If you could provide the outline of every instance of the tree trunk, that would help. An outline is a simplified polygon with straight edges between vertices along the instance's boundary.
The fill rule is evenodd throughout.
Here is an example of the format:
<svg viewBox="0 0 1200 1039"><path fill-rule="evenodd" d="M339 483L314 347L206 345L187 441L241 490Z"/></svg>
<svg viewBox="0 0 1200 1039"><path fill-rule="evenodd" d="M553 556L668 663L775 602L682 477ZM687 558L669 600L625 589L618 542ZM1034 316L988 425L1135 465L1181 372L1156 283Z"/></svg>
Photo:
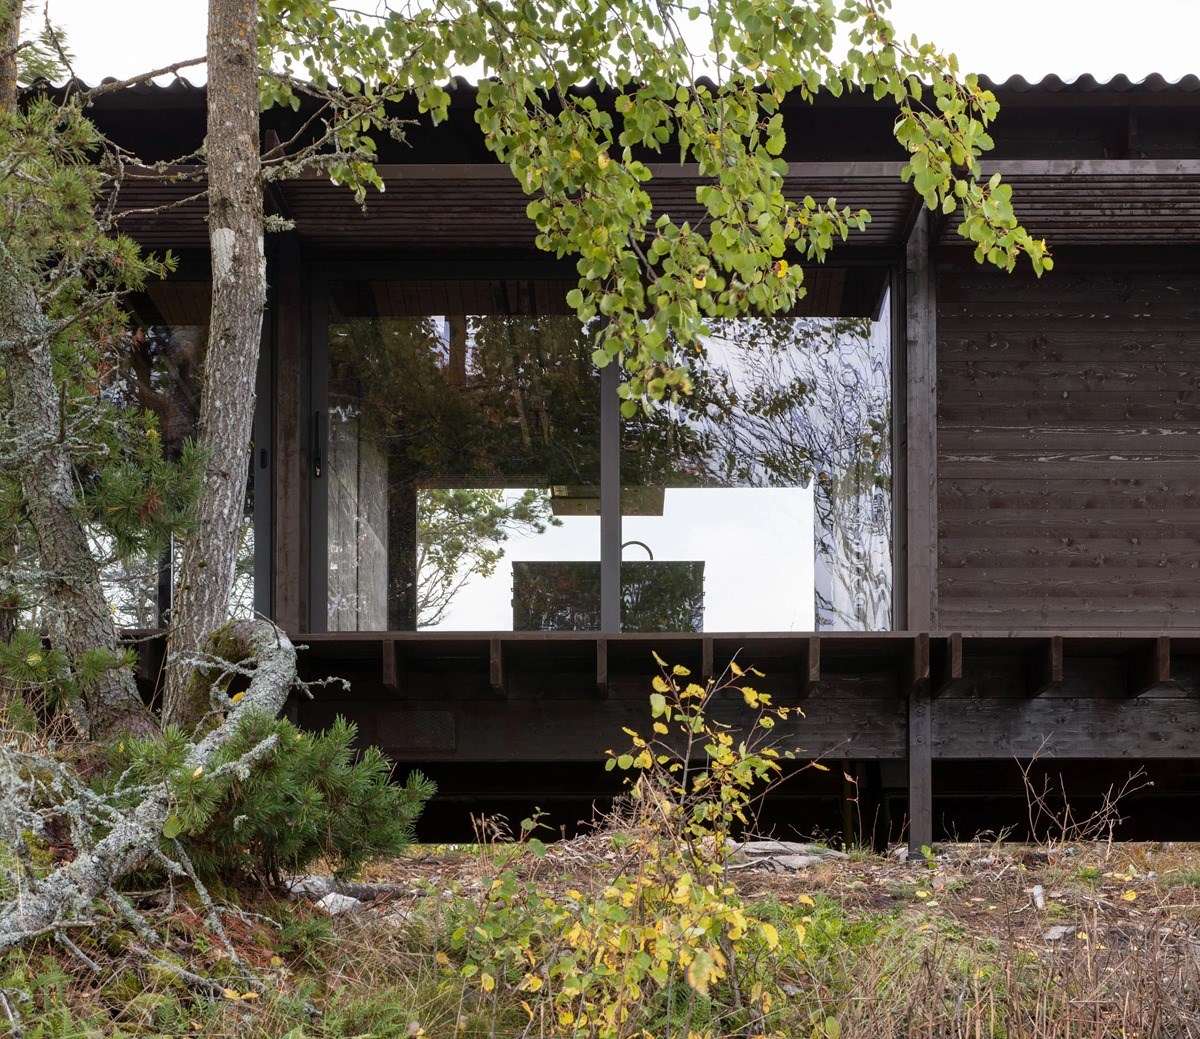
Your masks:
<svg viewBox="0 0 1200 1039"><path fill-rule="evenodd" d="M15 109L17 98L17 48L19 44L23 0L0 0L0 113L10 112Z"/></svg>
<svg viewBox="0 0 1200 1039"><path fill-rule="evenodd" d="M0 115L15 110L17 97L17 71L16 48L19 43L22 0L0 0ZM0 642L10 641L16 629L17 617L14 591L8 587L7 576L16 563L19 545L15 531L0 533Z"/></svg>
<svg viewBox="0 0 1200 1039"><path fill-rule="evenodd" d="M213 275L210 335L201 392L199 438L209 457L195 532L186 537L182 563L177 580L163 721L191 728L209 708L192 693L198 686L188 681L187 656L196 652L210 633L227 620L243 515L266 284L260 169L256 0L210 0L208 30L208 120L206 145L209 181L209 228Z"/></svg>
<svg viewBox="0 0 1200 1039"><path fill-rule="evenodd" d="M17 468L24 501L35 536L48 602L63 631L61 648L73 662L90 650L102 650L117 655L121 650L111 612L104 596L99 571L81 520L73 470L60 434L62 418L59 392L53 376L46 321L32 287L31 276L0 241L0 361L4 366L9 390L11 423L21 432L29 448L20 454ZM83 694L93 739L103 740L120 731L149 732L156 728L137 691L132 674L127 668L111 668Z"/></svg>

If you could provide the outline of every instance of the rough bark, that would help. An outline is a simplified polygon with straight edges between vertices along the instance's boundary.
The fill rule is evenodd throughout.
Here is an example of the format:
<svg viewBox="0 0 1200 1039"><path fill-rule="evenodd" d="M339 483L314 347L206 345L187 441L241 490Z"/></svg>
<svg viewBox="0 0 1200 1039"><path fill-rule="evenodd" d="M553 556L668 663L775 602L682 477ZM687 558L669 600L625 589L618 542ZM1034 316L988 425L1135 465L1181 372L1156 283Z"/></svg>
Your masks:
<svg viewBox="0 0 1200 1039"><path fill-rule="evenodd" d="M23 0L0 0L0 113L12 111L16 107L17 93L17 48L19 44L20 26L23 4Z"/></svg>
<svg viewBox="0 0 1200 1039"><path fill-rule="evenodd" d="M94 847L33 885L22 888L10 902L0 904L0 955L36 935L64 931L92 917L94 900L109 896L120 880L145 862L162 839L162 831L173 806L166 782L155 788ZM296 679L296 657L293 645L284 633L266 621L244 621L230 626L229 632L236 656L256 661L257 666L244 696L220 724L194 745L184 767L189 773L197 768L212 772L218 750L233 736L242 717L255 712L274 717L279 713ZM0 746L0 768L4 767L4 748ZM263 754L272 748L263 744L257 751Z"/></svg>
<svg viewBox="0 0 1200 1039"><path fill-rule="evenodd" d="M0 363L5 367L10 419L30 448L22 452L16 465L24 502L34 534L48 602L61 626L63 650L72 660L95 648L117 654L121 647L81 518L74 475L65 444L61 440L60 396L53 375L47 325L28 273L0 242ZM103 740L120 731L149 732L157 727L138 695L133 676L126 667L106 670L96 685L83 692L93 740Z"/></svg>
<svg viewBox="0 0 1200 1039"><path fill-rule="evenodd" d="M233 582L244 504L266 283L258 131L257 0L210 0L208 30L208 120L206 146L209 175L209 228L213 281L209 347L202 380L199 438L209 457L196 530L187 537L177 582L170 640L171 659L164 698L164 721L189 728L207 711L207 699L190 694L187 660L226 619Z"/></svg>
<svg viewBox="0 0 1200 1039"><path fill-rule="evenodd" d="M16 49L19 43L20 25L23 4L21 0L0 0L0 114L13 111L16 105L17 93L17 64ZM16 629L17 613L13 603L14 593L8 585L7 576L16 561L17 543L15 532L0 535L0 641L10 641Z"/></svg>

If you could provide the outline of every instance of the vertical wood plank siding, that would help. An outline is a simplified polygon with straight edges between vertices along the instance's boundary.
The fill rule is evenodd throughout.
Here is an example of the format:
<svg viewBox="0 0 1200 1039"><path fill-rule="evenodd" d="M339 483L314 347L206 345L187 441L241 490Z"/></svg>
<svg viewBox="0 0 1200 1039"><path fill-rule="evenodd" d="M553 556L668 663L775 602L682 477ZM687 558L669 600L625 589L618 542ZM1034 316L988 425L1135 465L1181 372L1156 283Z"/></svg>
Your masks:
<svg viewBox="0 0 1200 1039"><path fill-rule="evenodd" d="M941 270L938 282L938 585L941 627L968 630L1075 628L1175 629L1200 627L1200 269L1193 255L1188 263L1132 264L1125 270L1094 260L1065 261L1040 282L1025 274L1006 276L967 266Z"/></svg>

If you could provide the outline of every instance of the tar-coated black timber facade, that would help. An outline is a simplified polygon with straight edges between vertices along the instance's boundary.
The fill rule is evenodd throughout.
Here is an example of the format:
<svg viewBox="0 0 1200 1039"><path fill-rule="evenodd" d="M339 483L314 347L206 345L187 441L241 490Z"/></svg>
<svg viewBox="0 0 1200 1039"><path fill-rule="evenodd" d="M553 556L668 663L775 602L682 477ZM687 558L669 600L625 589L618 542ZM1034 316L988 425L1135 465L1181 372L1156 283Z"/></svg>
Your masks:
<svg viewBox="0 0 1200 1039"><path fill-rule="evenodd" d="M303 644L305 673L349 678L350 692L330 688L297 707L300 722L320 726L340 712L403 764L475 766L593 762L643 716L651 649L709 675L736 654L760 667L781 702L803 704L795 742L828 760L881 763L907 793L907 837L917 847L939 835L933 808L939 762L999 762L1041 754L1064 760L1173 761L1185 773L1200 759L1200 80L1095 81L993 84L1003 105L986 168L1005 172L1022 222L1051 243L1057 267L1040 281L1024 270L1008 275L975 265L951 222L927 214L897 175L902 163L886 106L852 97L788 107L790 189L869 208L875 219L830 259L838 270L879 270L891 297L894 581L889 631L512 632L326 631L314 592L314 455L325 449L314 388L313 343L323 335L317 294L330 280L448 265L462 277L502 277L523 263L542 270L521 193L507 171L490 160L471 123L472 89L460 82L448 126L415 125L407 145L383 142L379 169L388 189L361 211L351 196L316 175L270 185L270 206L296 228L268 240L270 296L256 453L258 604ZM152 161L191 151L203 133L203 90L180 85L124 91L98 99L93 114L102 128ZM202 203L128 221L128 230L150 248L171 247L183 256L182 278L204 279L207 239ZM695 173L662 156L651 193L678 218L694 208ZM130 178L121 205L143 210L194 190L147 175ZM263 141L289 140L293 113L265 113ZM875 292L856 275L823 284L815 274L814 293Z"/></svg>

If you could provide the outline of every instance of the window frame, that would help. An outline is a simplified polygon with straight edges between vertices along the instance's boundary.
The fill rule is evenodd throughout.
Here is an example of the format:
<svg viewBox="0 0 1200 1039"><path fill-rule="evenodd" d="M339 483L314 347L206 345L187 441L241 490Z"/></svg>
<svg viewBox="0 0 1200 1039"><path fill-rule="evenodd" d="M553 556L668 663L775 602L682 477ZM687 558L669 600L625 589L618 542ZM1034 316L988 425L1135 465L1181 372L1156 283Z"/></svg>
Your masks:
<svg viewBox="0 0 1200 1039"><path fill-rule="evenodd" d="M309 265L309 348L303 421L298 426L307 446L306 481L308 488L309 563L307 632L328 632L328 484L322 463L328 453L329 325L331 283L343 281L549 279L577 280L573 264L546 260L507 261L474 259L462 262L447 261L419 262L316 261ZM617 392L619 368L611 364L600 371L600 513L601 623L597 631L573 633L603 635L620 634L622 532L620 454L621 422ZM902 615L902 524L903 378L901 345L904 341L904 270L902 258L890 249L884 256L875 251L838 256L830 267L872 267L885 271L891 299L889 334L892 378L892 584L893 590L892 631Z"/></svg>

